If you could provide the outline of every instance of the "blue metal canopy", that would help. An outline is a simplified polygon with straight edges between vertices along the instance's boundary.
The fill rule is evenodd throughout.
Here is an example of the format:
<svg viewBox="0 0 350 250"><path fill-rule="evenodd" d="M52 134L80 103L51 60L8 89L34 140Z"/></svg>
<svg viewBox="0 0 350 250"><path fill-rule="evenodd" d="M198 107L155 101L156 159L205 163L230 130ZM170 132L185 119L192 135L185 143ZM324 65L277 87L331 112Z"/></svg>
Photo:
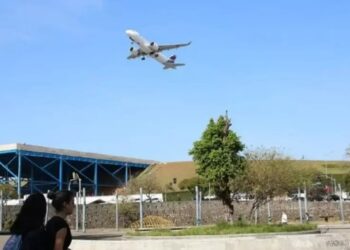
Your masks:
<svg viewBox="0 0 350 250"><path fill-rule="evenodd" d="M10 144L6 145L0 145L0 182L14 185L17 189L18 198L24 194L36 192L46 192L49 190L58 190L67 189L72 179L73 172L78 174L82 185L91 195L95 195L111 193L118 187L125 185L131 176L137 174L156 162L152 161L106 155L59 149L23 144Z"/></svg>

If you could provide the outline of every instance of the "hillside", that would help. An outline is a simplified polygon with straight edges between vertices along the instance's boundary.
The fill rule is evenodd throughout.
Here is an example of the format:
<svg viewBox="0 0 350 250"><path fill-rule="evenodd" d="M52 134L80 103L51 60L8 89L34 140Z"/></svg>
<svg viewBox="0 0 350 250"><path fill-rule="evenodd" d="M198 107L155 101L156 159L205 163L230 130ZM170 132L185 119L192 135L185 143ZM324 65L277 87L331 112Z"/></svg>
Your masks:
<svg viewBox="0 0 350 250"><path fill-rule="evenodd" d="M179 190L177 185L183 180L197 176L196 172L196 168L195 164L191 160L186 162L174 162L158 164L152 166L148 168L139 175L139 177L146 175L150 175L155 178L160 186L164 188L170 184L175 191ZM296 168L314 168L325 174L332 175L338 179L338 177L345 174L350 173L350 161L318 161L298 160L294 162Z"/></svg>
<svg viewBox="0 0 350 250"><path fill-rule="evenodd" d="M163 187L170 184L174 189L174 190L178 190L177 184L181 182L181 181L185 179L190 178L197 176L195 169L196 169L195 164L189 161L187 162L176 162L157 164L150 167L141 173L138 177L141 177L145 175L150 175L157 180L158 184Z"/></svg>

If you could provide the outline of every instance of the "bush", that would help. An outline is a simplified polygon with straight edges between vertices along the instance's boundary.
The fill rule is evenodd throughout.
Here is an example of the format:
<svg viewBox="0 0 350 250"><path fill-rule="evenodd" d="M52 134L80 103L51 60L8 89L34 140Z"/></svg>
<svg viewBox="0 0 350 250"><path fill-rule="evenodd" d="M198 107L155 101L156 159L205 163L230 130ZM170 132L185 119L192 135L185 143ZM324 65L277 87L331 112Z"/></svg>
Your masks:
<svg viewBox="0 0 350 250"><path fill-rule="evenodd" d="M10 231L10 229L11 227L14 222L14 219L16 218L7 218L4 223L4 231Z"/></svg>
<svg viewBox="0 0 350 250"><path fill-rule="evenodd" d="M183 191L181 192L172 192L164 194L164 198L166 195L166 201L190 201L194 200L194 194L188 191Z"/></svg>
<svg viewBox="0 0 350 250"><path fill-rule="evenodd" d="M121 203L118 208L119 208L119 216L121 217L123 225L124 228L129 227L130 224L138 220L139 215L138 214L137 204L135 203Z"/></svg>

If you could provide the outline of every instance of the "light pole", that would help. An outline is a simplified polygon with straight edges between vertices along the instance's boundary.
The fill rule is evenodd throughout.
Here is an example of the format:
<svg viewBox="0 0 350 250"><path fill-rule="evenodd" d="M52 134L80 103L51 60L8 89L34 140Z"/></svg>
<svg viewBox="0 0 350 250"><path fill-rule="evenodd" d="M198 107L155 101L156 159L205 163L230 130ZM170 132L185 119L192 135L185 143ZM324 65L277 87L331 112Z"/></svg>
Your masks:
<svg viewBox="0 0 350 250"><path fill-rule="evenodd" d="M209 200L211 200L210 194L211 196L211 190L210 183L209 181L209 185L208 194Z"/></svg>
<svg viewBox="0 0 350 250"><path fill-rule="evenodd" d="M76 231L80 230L79 229L79 206L81 194L81 179L80 179L78 174L74 172L72 172L72 179L69 180L68 187L69 192L71 189L71 183L74 182L78 182L78 192L76 194Z"/></svg>
<svg viewBox="0 0 350 250"><path fill-rule="evenodd" d="M81 191L81 180L78 174L74 172L72 172L72 179L69 180L68 187L69 192L71 189L71 183L74 182L78 182L78 192L80 195Z"/></svg>

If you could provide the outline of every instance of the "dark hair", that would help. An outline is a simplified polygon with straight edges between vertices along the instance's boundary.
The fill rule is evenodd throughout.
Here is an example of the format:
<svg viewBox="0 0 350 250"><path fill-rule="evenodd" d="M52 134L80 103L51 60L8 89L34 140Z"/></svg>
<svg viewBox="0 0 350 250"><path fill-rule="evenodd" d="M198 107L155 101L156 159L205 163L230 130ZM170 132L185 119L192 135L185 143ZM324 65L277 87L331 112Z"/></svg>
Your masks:
<svg viewBox="0 0 350 250"><path fill-rule="evenodd" d="M24 202L15 220L10 229L11 234L20 234L24 235L30 231L40 228L44 223L46 212L46 200L43 194L39 193L34 193L29 196Z"/></svg>
<svg viewBox="0 0 350 250"><path fill-rule="evenodd" d="M58 212L62 211L64 203L64 202L69 203L74 197L74 193L70 191L66 190L62 190L64 191L50 192L48 194L48 198L52 200L52 205Z"/></svg>

